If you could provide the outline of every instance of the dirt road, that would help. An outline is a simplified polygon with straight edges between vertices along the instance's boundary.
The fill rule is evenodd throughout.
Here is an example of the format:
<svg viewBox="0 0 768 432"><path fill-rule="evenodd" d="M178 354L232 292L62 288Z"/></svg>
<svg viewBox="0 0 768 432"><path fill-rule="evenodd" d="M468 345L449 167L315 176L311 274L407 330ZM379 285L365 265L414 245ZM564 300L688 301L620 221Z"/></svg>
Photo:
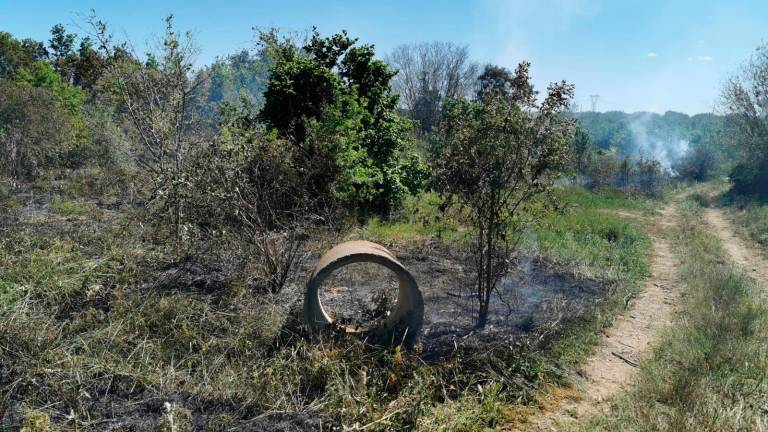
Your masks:
<svg viewBox="0 0 768 432"><path fill-rule="evenodd" d="M670 245L657 228L650 233L653 243L652 274L639 297L629 312L618 319L615 325L607 331L598 351L587 363L583 369L584 385L575 392L569 393L564 402L543 403L551 407L533 421L526 430L546 431L559 429L562 424L598 411L602 408L605 399L620 392L630 385L637 371L636 366L645 356L650 355L664 328L670 321L677 294L675 287L675 273L678 262L671 251ZM752 244L738 236L730 217L722 209L708 208L704 210L705 221L720 240L730 259L750 273L768 298L768 258ZM677 213L671 204L665 208L658 217L657 227L664 229L674 226L677 222ZM554 392L552 398L561 397L564 392Z"/></svg>
<svg viewBox="0 0 768 432"><path fill-rule="evenodd" d="M675 278L677 262L669 243L664 237L662 230L674 226L678 219L676 209L673 205L669 205L660 212L650 232L652 240L651 276L646 282L638 298L629 304L630 309L616 320L615 325L606 331L597 353L591 357L580 372L584 379L583 385L563 402L551 401L552 410L536 418L527 430L545 431L558 429L558 424L588 415L601 409L606 398L616 394L631 384L637 372L637 365L646 356L651 354L665 326L669 324L678 293L675 287ZM547 406L551 403L545 400L542 405ZM554 392L553 398L562 393Z"/></svg>

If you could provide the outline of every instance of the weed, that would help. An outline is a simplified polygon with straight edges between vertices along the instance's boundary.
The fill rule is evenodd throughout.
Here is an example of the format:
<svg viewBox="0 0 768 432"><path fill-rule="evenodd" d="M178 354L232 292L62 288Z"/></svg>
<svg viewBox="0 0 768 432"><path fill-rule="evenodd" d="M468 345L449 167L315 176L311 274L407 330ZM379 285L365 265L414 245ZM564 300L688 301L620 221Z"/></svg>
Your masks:
<svg viewBox="0 0 768 432"><path fill-rule="evenodd" d="M65 216L81 215L86 213L89 211L88 207L79 203L74 200L69 199L59 196L55 196L52 201L51 206L56 211Z"/></svg>
<svg viewBox="0 0 768 432"><path fill-rule="evenodd" d="M737 217L739 225L743 227L749 237L756 241L768 249L768 205L751 205L744 210L744 212Z"/></svg>

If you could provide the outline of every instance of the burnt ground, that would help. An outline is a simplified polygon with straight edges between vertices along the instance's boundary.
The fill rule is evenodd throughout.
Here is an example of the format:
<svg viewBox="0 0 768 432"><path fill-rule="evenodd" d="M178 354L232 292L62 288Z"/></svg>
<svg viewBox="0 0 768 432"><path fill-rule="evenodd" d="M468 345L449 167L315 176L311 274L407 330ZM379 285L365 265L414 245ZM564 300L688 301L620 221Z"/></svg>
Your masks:
<svg viewBox="0 0 768 432"><path fill-rule="evenodd" d="M421 339L421 349L425 360L443 359L461 346L491 344L507 341L524 334L544 331L555 326L562 320L580 314L585 307L603 299L608 288L605 284L560 272L550 264L538 258L522 257L517 259L513 271L503 277L494 293L486 327L481 330L476 329L477 298L473 291L474 283L471 258L457 248L439 241L430 241L417 245L388 245L390 249L414 276L424 297L425 311ZM321 289L321 302L334 319L348 325L371 326L377 319L381 319L397 298L397 283L392 272L372 264L354 264L353 270L340 269L326 281Z"/></svg>
<svg viewBox="0 0 768 432"><path fill-rule="evenodd" d="M492 303L487 326L481 330L476 330L474 321L476 302L472 289L471 257L454 245L438 240L430 240L411 244L386 245L413 274L424 296L425 312L421 340L422 357L429 362L450 358L453 352L462 348L480 348L508 342L522 335L545 332L561 321L580 314L584 307L605 298L609 286L562 273L548 263L537 258L518 259L514 270L501 281ZM106 235L122 236L123 227L131 222L126 216L128 209L91 201L88 214L64 216L50 207L50 196L20 195L22 206L0 213L0 233L6 235L12 232L50 239L75 238L83 255L96 257L102 252L101 239ZM387 272L374 265L369 265L360 272L349 272L329 281L322 293L323 304L336 318L348 323L366 324L381 318L396 300L397 284ZM214 406L191 395L163 394L148 391L131 399L110 395L94 400L88 411L100 418L114 419L103 425L128 430L149 430L163 411L162 401L177 401L191 409L198 429L221 413L237 415L237 407ZM215 297L225 292L232 269L242 264L225 258L227 254L191 260L187 258L155 263L148 267L140 289L167 291L189 291ZM289 286L279 295L264 298L287 312L301 306L304 285L319 256L336 242L327 237L313 242L301 256L300 265ZM242 430L317 430L322 423L328 424L319 412L294 412L290 413L264 413L248 420L243 418L235 423ZM22 411L14 408L19 401L10 401L6 419L0 412L0 424L18 424L12 413ZM127 241L144 244L142 239L128 236Z"/></svg>

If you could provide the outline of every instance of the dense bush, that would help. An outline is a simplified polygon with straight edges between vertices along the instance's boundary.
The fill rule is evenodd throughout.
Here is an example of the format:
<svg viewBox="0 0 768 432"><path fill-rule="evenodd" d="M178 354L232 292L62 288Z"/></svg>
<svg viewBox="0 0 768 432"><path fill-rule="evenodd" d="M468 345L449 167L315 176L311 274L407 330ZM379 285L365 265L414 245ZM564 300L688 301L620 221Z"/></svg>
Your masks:
<svg viewBox="0 0 768 432"><path fill-rule="evenodd" d="M356 46L356 39L349 38L345 32L326 38L321 38L317 32L299 49L291 40L281 40L273 33L262 33L262 40L273 62L264 98L265 102L260 118L284 139L296 146L297 164L314 164L317 159L325 160L328 168L321 171L307 170L310 186L319 194L334 195L348 208L361 214L372 213L386 216L400 207L409 187L418 187L421 168L418 158L411 150L410 131L412 125L396 113L398 96L392 92L390 81L396 73L383 62L374 58L374 48L370 45Z"/></svg>
<svg viewBox="0 0 768 432"><path fill-rule="evenodd" d="M739 156L739 163L730 173L734 184L733 192L742 195L757 195L768 196L768 103L765 96L768 91L768 45L760 45L752 57L744 66L741 73L731 78L723 89L723 104L727 114L726 121L729 131L728 137Z"/></svg>
<svg viewBox="0 0 768 432"><path fill-rule="evenodd" d="M43 169L57 167L64 158L69 147L73 141L75 133L67 112L61 105L57 96L48 89L19 85L8 81L0 80L0 145L2 149L0 156L0 167L5 175L18 179L23 178L31 179Z"/></svg>

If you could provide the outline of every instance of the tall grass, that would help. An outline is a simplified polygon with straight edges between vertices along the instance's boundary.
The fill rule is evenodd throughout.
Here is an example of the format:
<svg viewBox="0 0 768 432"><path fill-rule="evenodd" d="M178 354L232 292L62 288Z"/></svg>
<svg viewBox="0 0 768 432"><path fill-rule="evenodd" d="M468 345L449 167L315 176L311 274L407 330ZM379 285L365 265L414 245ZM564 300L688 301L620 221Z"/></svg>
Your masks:
<svg viewBox="0 0 768 432"><path fill-rule="evenodd" d="M768 205L758 206L760 205L753 205L746 208L743 213L737 218L738 222L746 232L748 236L759 243L768 250Z"/></svg>
<svg viewBox="0 0 768 432"><path fill-rule="evenodd" d="M328 335L319 340L305 338L283 298L257 297L238 275L214 291L181 283L169 283L166 264L176 257L161 245L146 241L144 228L130 224L123 235L114 235L122 222L109 229L72 229L80 218L55 218L43 228L62 231L19 232L0 240L0 364L9 372L0 376L0 415L25 417L8 420L13 427L49 419L52 425L74 427L72 417L95 420L90 426L78 423L80 430L99 430L115 415L114 424L134 424L148 417L159 426L171 415L179 420L191 412L197 425L204 424L211 430L233 430L251 427L250 420L276 413L302 421L304 417L371 430L450 430L479 431L523 420L537 403L538 390L563 381L597 341L599 332L623 306L623 292L646 274L648 241L637 226L599 208L605 201L586 199L581 193L563 213L550 213L535 230L536 248L543 257L587 275L610 280L605 299L541 339L536 335L478 350L463 349L444 361L425 364L416 353L375 348L343 335ZM385 242L427 239L439 232L446 241L462 242L462 228L436 214L434 197L425 197L409 205L410 213L398 223L371 221L355 235L375 235ZM123 414L107 412L107 405L131 407ZM57 213L65 213L70 205L61 200ZM91 394L107 403L91 404ZM227 426L223 429L210 428L213 423ZM155 401L148 405L136 404L140 400Z"/></svg>
<svg viewBox="0 0 768 432"><path fill-rule="evenodd" d="M681 262L679 275L684 289L684 306L665 335L652 360L644 364L637 383L629 393L615 401L609 414L597 416L572 428L577 430L672 431L709 431L764 430L768 424L768 309L755 291L759 288L743 271L728 260L717 239L707 232L699 207L693 201L683 204L683 224L670 234Z"/></svg>

